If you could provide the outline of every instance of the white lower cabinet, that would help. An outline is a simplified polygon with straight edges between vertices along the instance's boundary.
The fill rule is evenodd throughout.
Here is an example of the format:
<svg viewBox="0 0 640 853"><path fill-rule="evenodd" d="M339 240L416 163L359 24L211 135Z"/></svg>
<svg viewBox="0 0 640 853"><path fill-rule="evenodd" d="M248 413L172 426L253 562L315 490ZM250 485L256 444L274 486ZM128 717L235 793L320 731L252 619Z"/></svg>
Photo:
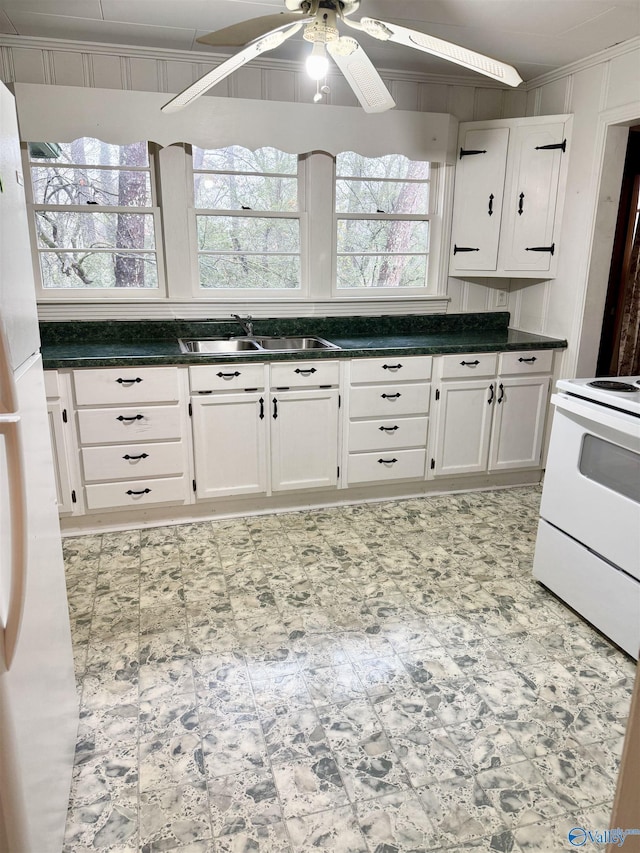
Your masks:
<svg viewBox="0 0 640 853"><path fill-rule="evenodd" d="M262 391L192 397L193 440L195 463L196 497L200 499L215 498L227 495L267 493L267 463L266 394Z"/></svg>
<svg viewBox="0 0 640 853"><path fill-rule="evenodd" d="M48 419L52 449L58 511L61 516L75 512L76 496L72 480L69 441L68 435L70 414L70 406L64 396L64 392L60 385L60 379L56 371L45 371L44 375L47 400Z"/></svg>
<svg viewBox="0 0 640 853"><path fill-rule="evenodd" d="M500 368L504 373L479 379L448 378L434 384L434 406L435 430L430 468L435 477L540 467L542 445L550 379L551 358L548 351L539 353L508 353L509 358L501 357ZM459 375L459 365L466 361L455 356L445 356L439 370L440 376ZM496 364L495 354L466 358L470 370L477 369L473 362Z"/></svg>
<svg viewBox="0 0 640 853"><path fill-rule="evenodd" d="M256 365L244 365L244 372L262 385L270 384L271 392L261 388L230 394L218 393L219 386L212 381L211 389L206 388L206 373L199 374L197 387L200 392L191 396L196 490L197 499L209 499L227 496L336 487L338 480L339 429L339 364L335 361L319 362L286 362L272 365L265 375L255 370ZM316 387L326 382L337 387ZM219 372L211 370L211 376L215 378Z"/></svg>
<svg viewBox="0 0 640 853"><path fill-rule="evenodd" d="M339 402L337 389L321 389L313 390L301 389L273 392L271 399L271 484L273 491L335 487L338 479L338 412Z"/></svg>

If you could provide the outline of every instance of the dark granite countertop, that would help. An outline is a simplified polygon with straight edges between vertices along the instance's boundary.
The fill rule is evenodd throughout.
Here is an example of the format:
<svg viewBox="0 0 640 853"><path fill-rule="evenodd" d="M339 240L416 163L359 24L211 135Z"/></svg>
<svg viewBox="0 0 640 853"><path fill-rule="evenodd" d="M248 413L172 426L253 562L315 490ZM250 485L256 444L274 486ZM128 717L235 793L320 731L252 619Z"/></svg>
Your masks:
<svg viewBox="0 0 640 853"><path fill-rule="evenodd" d="M199 338L242 334L238 323L226 321L75 322L41 324L42 352L45 369L104 367L132 364L148 365L226 363L242 360L267 361L407 355L489 352L567 347L566 341L508 328L509 314L505 312L471 314L281 319L255 321L255 333L263 335L317 335L330 341L342 349L281 352L252 351L238 355L182 353L178 338Z"/></svg>

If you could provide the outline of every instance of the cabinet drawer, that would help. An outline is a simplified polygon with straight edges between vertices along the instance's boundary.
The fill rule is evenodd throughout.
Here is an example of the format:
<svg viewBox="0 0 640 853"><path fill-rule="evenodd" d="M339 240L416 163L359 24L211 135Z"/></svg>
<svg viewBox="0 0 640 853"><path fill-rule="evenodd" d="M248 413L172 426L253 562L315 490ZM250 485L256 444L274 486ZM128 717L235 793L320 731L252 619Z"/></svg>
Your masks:
<svg viewBox="0 0 640 853"><path fill-rule="evenodd" d="M79 406L90 405L101 405L174 402L180 400L178 376L178 369L174 367L125 367L121 368L106 368L86 370L73 370L73 378L76 401Z"/></svg>
<svg viewBox="0 0 640 853"><path fill-rule="evenodd" d="M396 385L389 384L385 385L354 387L350 391L350 418L389 417L412 414L428 414L430 386L428 383L417 383L404 385L400 383Z"/></svg>
<svg viewBox="0 0 640 853"><path fill-rule="evenodd" d="M181 438L181 412L178 405L131 408L95 409L82 410L78 412L78 424L81 444L125 443L132 441L169 440Z"/></svg>
<svg viewBox="0 0 640 853"><path fill-rule="evenodd" d="M47 399L54 399L60 397L59 373L54 370L46 370L44 373L44 380L45 394Z"/></svg>
<svg viewBox="0 0 640 853"><path fill-rule="evenodd" d="M348 446L350 452L381 450L400 448L422 447L426 445L428 422L428 417L381 419L352 422L349 427L349 437Z"/></svg>
<svg viewBox="0 0 640 853"><path fill-rule="evenodd" d="M299 362L284 362L271 365L271 378L270 383L272 388L292 387L305 387L325 385L332 385L337 386L339 382L339 361L301 361Z"/></svg>
<svg viewBox="0 0 640 853"><path fill-rule="evenodd" d="M509 352L500 354L498 373L501 375L539 373L546 373L551 372L553 359L553 350L542 350L538 351Z"/></svg>
<svg viewBox="0 0 640 853"><path fill-rule="evenodd" d="M426 451L422 449L412 449L381 452L354 454L349 455L347 476L349 485L360 483L392 481L410 479L423 479L425 474Z"/></svg>
<svg viewBox="0 0 640 853"><path fill-rule="evenodd" d="M84 472L85 482L97 482L145 477L174 476L183 475L185 467L184 446L182 442L159 443L124 445L113 445L105 447L93 447L83 448L81 452Z"/></svg>
<svg viewBox="0 0 640 853"><path fill-rule="evenodd" d="M354 359L351 363L351 380L352 384L426 380L431 379L432 361L432 356L399 357L391 356L392 357Z"/></svg>
<svg viewBox="0 0 640 853"><path fill-rule="evenodd" d="M98 509L146 505L162 503L186 503L188 498L187 480L185 476L151 480L134 480L123 482L89 485L85 487L86 502L89 510Z"/></svg>
<svg viewBox="0 0 640 853"><path fill-rule="evenodd" d="M497 369L497 361L498 357L497 353L473 353L475 354L457 355L448 355L442 357L442 378L472 378L496 375Z"/></svg>
<svg viewBox="0 0 640 853"><path fill-rule="evenodd" d="M190 387L192 392L222 391L229 390L242 390L250 388L261 389L265 388L265 365L256 363L250 364L234 364L202 365L189 367Z"/></svg>

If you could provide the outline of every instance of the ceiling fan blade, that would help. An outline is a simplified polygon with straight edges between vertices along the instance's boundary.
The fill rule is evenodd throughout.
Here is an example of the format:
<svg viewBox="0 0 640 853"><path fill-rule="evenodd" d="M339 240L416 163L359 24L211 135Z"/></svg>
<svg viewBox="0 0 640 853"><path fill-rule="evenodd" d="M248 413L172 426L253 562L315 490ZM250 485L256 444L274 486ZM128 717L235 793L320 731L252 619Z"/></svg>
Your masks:
<svg viewBox="0 0 640 853"><path fill-rule="evenodd" d="M381 113L396 106L395 102L378 73L363 49L355 39L348 37L342 37L327 44L327 49L332 58L336 63L354 92L365 112L372 113Z"/></svg>
<svg viewBox="0 0 640 853"><path fill-rule="evenodd" d="M302 25L302 21L285 30L276 30L269 33L259 40L250 44L206 74L177 95L160 109L165 113L172 113L186 106L239 68L266 51L273 50L298 31Z"/></svg>
<svg viewBox="0 0 640 853"><path fill-rule="evenodd" d="M214 46L243 46L271 32L308 18L308 14L298 11L263 16L248 20L207 34L196 39L198 43Z"/></svg>
<svg viewBox="0 0 640 853"><path fill-rule="evenodd" d="M511 86L517 86L523 81L516 69L509 65L482 54L430 35L394 24L371 18L362 18L359 23L366 33L381 40L390 41L423 51L460 65ZM345 19L345 23L351 25L351 23Z"/></svg>

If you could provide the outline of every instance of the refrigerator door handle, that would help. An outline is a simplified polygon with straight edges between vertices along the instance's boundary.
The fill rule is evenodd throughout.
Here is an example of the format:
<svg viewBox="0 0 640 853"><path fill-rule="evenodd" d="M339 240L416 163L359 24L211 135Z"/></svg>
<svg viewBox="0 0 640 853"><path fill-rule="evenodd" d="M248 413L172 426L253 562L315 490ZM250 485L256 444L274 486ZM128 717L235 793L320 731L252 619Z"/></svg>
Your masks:
<svg viewBox="0 0 640 853"><path fill-rule="evenodd" d="M7 461L9 508L11 523L11 548L10 597L5 625L0 625L0 653L5 670L9 670L14 658L23 615L26 586L27 548L26 487L24 473L20 416L16 413L0 414L0 435L4 436Z"/></svg>

